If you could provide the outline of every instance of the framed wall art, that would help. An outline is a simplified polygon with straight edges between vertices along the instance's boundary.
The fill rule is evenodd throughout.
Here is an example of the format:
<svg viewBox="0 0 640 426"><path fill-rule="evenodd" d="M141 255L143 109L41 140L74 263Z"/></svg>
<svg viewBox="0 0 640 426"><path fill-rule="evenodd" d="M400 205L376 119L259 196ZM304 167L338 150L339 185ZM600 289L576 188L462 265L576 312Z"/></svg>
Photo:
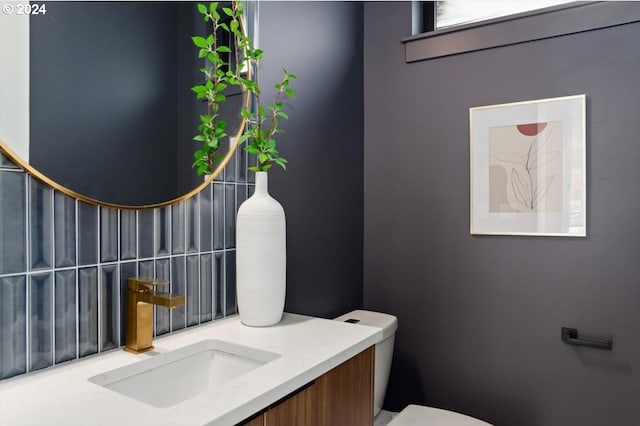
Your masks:
<svg viewBox="0 0 640 426"><path fill-rule="evenodd" d="M586 230L586 95L563 97L470 108L470 233L478 235L512 235L585 237Z"/></svg>

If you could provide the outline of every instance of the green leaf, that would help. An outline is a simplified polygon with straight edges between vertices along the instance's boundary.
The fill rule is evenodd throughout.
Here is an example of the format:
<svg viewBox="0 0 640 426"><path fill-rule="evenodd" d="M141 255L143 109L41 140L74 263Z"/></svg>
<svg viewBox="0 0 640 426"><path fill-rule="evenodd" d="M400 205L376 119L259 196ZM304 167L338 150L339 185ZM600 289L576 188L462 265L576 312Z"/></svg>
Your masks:
<svg viewBox="0 0 640 426"><path fill-rule="evenodd" d="M253 55L254 59L259 60L262 58L264 51L260 49L255 49L253 53Z"/></svg>
<svg viewBox="0 0 640 426"><path fill-rule="evenodd" d="M210 34L207 38L206 40L209 47L213 45L214 43L214 38L213 34Z"/></svg>
<svg viewBox="0 0 640 426"><path fill-rule="evenodd" d="M206 48L208 47L207 40L204 38L199 36L195 36L191 38L195 46L202 48Z"/></svg>
<svg viewBox="0 0 640 426"><path fill-rule="evenodd" d="M250 113L248 109L247 108L243 108L241 111L241 116L248 119L249 117L250 119Z"/></svg>
<svg viewBox="0 0 640 426"><path fill-rule="evenodd" d="M234 32L238 30L239 26L239 22L236 20L234 20L230 22L230 27L232 32Z"/></svg>
<svg viewBox="0 0 640 426"><path fill-rule="evenodd" d="M259 167L254 166L249 167L249 170L253 172L256 172L263 171L258 168Z"/></svg>
<svg viewBox="0 0 640 426"><path fill-rule="evenodd" d="M221 28L223 28L226 32L230 32L230 30L227 24L223 22L219 24Z"/></svg>
<svg viewBox="0 0 640 426"><path fill-rule="evenodd" d="M285 170L286 170L286 165L287 161L283 158L282 157L278 157L273 160L279 165Z"/></svg>
<svg viewBox="0 0 640 426"><path fill-rule="evenodd" d="M269 160L269 158L267 154L263 153L259 153L258 155L258 159L260 163L264 163Z"/></svg>
<svg viewBox="0 0 640 426"><path fill-rule="evenodd" d="M213 82L211 80L207 80L205 84L206 89L210 90L214 88Z"/></svg>
<svg viewBox="0 0 640 426"><path fill-rule="evenodd" d="M295 98L295 91L293 89L287 88L285 91L286 94L291 98Z"/></svg>
<svg viewBox="0 0 640 426"><path fill-rule="evenodd" d="M204 142L206 141L206 137L202 135L197 135L192 139L196 141Z"/></svg>
<svg viewBox="0 0 640 426"><path fill-rule="evenodd" d="M226 96L222 94L217 94L215 97L215 101L218 102L222 102L226 100Z"/></svg>
<svg viewBox="0 0 640 426"><path fill-rule="evenodd" d="M213 11L212 14L213 17L216 22L220 20L220 15L217 11Z"/></svg>
<svg viewBox="0 0 640 426"><path fill-rule="evenodd" d="M198 57L201 59L202 58L206 57L208 53L208 50L206 49L200 49Z"/></svg>
<svg viewBox="0 0 640 426"><path fill-rule="evenodd" d="M217 52L230 53L231 51L232 50L228 47L223 45L219 46L218 46L216 50Z"/></svg>
<svg viewBox="0 0 640 426"><path fill-rule="evenodd" d="M272 165L270 164L264 164L262 167L262 171L266 171L265 172L272 168Z"/></svg>
<svg viewBox="0 0 640 426"><path fill-rule="evenodd" d="M276 114L276 115L281 117L287 120L289 119L288 114L282 111L278 111Z"/></svg>
<svg viewBox="0 0 640 426"><path fill-rule="evenodd" d="M210 2L209 9L211 13L212 13L216 11L218 6L218 2L212 2L211 4Z"/></svg>
<svg viewBox="0 0 640 426"><path fill-rule="evenodd" d="M223 7L222 9L225 14L230 17L233 17L233 13L232 9L227 7Z"/></svg>
<svg viewBox="0 0 640 426"><path fill-rule="evenodd" d="M204 15L208 14L207 13L207 7L203 4L197 4L197 8L199 12L200 13Z"/></svg>
<svg viewBox="0 0 640 426"><path fill-rule="evenodd" d="M207 58L214 66L218 66L221 65L220 57L218 53L215 51L213 51L208 53ZM216 72L216 74L218 70L219 71L218 69Z"/></svg>

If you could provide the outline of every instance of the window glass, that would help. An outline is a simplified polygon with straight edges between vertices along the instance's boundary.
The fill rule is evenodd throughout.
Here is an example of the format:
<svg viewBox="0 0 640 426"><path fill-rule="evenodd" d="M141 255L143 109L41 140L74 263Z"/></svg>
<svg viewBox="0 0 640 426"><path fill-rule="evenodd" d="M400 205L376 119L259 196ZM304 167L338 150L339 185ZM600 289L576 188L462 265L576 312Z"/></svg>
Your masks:
<svg viewBox="0 0 640 426"><path fill-rule="evenodd" d="M562 4L573 2L575 0L532 0L524 1L502 0L447 0L436 2L436 29L441 29L464 24L520 13Z"/></svg>

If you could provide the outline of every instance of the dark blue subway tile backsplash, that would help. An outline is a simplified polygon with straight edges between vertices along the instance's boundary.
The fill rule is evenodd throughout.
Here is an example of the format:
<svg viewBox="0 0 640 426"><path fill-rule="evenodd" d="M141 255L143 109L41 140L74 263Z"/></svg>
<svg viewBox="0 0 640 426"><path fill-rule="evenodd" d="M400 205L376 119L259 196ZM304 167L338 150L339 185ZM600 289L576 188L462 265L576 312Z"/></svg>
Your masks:
<svg viewBox="0 0 640 426"><path fill-rule="evenodd" d="M187 326L197 325L200 321L200 299L200 292L199 255L186 256L186 318Z"/></svg>
<svg viewBox="0 0 640 426"><path fill-rule="evenodd" d="M144 210L138 212L138 219L137 242L138 250L137 257L141 259L146 259L154 257L154 218L155 210Z"/></svg>
<svg viewBox="0 0 640 426"><path fill-rule="evenodd" d="M87 267L78 270L78 322L79 344L78 353L79 357L90 355L98 352L98 326L99 328L98 315L99 308L98 301L98 267Z"/></svg>
<svg viewBox="0 0 640 426"><path fill-rule="evenodd" d="M30 347L29 362L30 370L37 370L53 365L53 347L52 343L53 331L53 281L51 273L39 273L30 276L29 285L29 339Z"/></svg>
<svg viewBox="0 0 640 426"><path fill-rule="evenodd" d="M186 264L184 256L171 257L171 293L186 295L186 290L187 286L186 279ZM179 330L186 327L186 305L181 306L170 310L171 318L171 331ZM167 308L157 308L157 310L162 310Z"/></svg>
<svg viewBox="0 0 640 426"><path fill-rule="evenodd" d="M120 330L119 326L120 310L119 271L118 264L101 265L99 276L100 317L101 329L100 350L103 351L115 348L120 345Z"/></svg>
<svg viewBox="0 0 640 426"><path fill-rule="evenodd" d="M224 270L224 252L214 252L213 277L213 282L214 284L213 289L214 293L213 293L214 319L216 319L224 317L224 285L225 281Z"/></svg>
<svg viewBox="0 0 640 426"><path fill-rule="evenodd" d="M0 315L0 377L6 378L25 373L27 369L26 347L27 337L27 326L26 275L0 278L0 300L2 304L2 315Z"/></svg>
<svg viewBox="0 0 640 426"><path fill-rule="evenodd" d="M199 250L199 238L198 227L199 223L198 218L198 210L197 197L192 197L184 201L185 207L185 243L186 253L197 253Z"/></svg>
<svg viewBox="0 0 640 426"><path fill-rule="evenodd" d="M122 210L120 213L120 259L123 260L135 259L137 257L136 236L136 211L130 210Z"/></svg>
<svg viewBox="0 0 640 426"><path fill-rule="evenodd" d="M224 247L224 221L225 217L224 212L224 185L220 183L214 183L213 186L213 250L222 250Z"/></svg>
<svg viewBox="0 0 640 426"><path fill-rule="evenodd" d="M170 332L170 310L162 307L154 307L155 311L155 327L154 331L156 335L164 334ZM155 276L159 279L169 281L171 280L171 271L170 258L164 258L155 260Z"/></svg>
<svg viewBox="0 0 640 426"><path fill-rule="evenodd" d="M26 195L26 174L7 170L0 170L0 274L20 273L26 271L26 228L27 218Z"/></svg>
<svg viewBox="0 0 640 426"><path fill-rule="evenodd" d="M213 318L212 312L213 300L213 285L212 287L213 279L213 262L212 253L200 254L200 286L199 290L200 296L199 304L200 318L200 322L204 322L211 321Z"/></svg>
<svg viewBox="0 0 640 426"><path fill-rule="evenodd" d="M236 204L236 189L237 185L225 185L225 247L235 248L235 230Z"/></svg>
<svg viewBox="0 0 640 426"><path fill-rule="evenodd" d="M155 210L156 217L155 234L155 250L156 256L170 255L171 218L171 214L172 206L168 206Z"/></svg>
<svg viewBox="0 0 640 426"><path fill-rule="evenodd" d="M236 289L236 271L235 266L236 260L235 255L235 251L230 251L225 253L225 315L233 315L237 312Z"/></svg>
<svg viewBox="0 0 640 426"><path fill-rule="evenodd" d="M212 250L213 232L213 220L212 187L208 186L198 194L199 216L199 232L200 252L207 252Z"/></svg>
<svg viewBox="0 0 640 426"><path fill-rule="evenodd" d="M77 202L78 216L78 235L77 252L79 265L89 265L98 263L98 243L99 239L98 226L98 207L79 201Z"/></svg>
<svg viewBox="0 0 640 426"><path fill-rule="evenodd" d="M185 202L181 202L171 206L171 240L172 254L181 254L185 253Z"/></svg>
<svg viewBox="0 0 640 426"><path fill-rule="evenodd" d="M109 208L100 208L100 258L101 262L110 262L118 260L118 210Z"/></svg>
<svg viewBox="0 0 640 426"><path fill-rule="evenodd" d="M170 281L167 291L185 295L186 305L173 309L154 307L154 332L157 336L235 314L237 310L235 283L235 220L237 208L253 190L253 175L246 171L246 153L231 162L223 176L194 196L172 206L141 210L117 209L92 205L57 191L27 174L0 154L0 380L118 348L125 343L126 278L133 276L148 276Z"/></svg>
<svg viewBox="0 0 640 426"><path fill-rule="evenodd" d="M76 213L75 200L61 193L56 191L54 195L54 231L55 265L56 268L76 266Z"/></svg>
<svg viewBox="0 0 640 426"><path fill-rule="evenodd" d="M29 189L30 193L29 200L29 232L30 270L52 269L53 261L53 190L48 186L30 177L29 182Z"/></svg>
<svg viewBox="0 0 640 426"><path fill-rule="evenodd" d="M57 270L55 274L54 288L55 346L55 364L74 359L77 357L76 338L77 309L76 296L76 269Z"/></svg>

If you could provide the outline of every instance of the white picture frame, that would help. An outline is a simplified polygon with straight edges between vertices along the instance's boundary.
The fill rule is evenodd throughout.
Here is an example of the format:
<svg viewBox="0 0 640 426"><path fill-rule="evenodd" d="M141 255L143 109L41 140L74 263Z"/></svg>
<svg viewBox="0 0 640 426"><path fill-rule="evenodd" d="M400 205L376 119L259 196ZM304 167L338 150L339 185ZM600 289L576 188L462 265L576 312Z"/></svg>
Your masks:
<svg viewBox="0 0 640 426"><path fill-rule="evenodd" d="M587 192L586 181L586 95L578 95L486 106L473 107L469 109L470 131L470 234L475 235L507 235L583 237L587 236L586 205Z"/></svg>

